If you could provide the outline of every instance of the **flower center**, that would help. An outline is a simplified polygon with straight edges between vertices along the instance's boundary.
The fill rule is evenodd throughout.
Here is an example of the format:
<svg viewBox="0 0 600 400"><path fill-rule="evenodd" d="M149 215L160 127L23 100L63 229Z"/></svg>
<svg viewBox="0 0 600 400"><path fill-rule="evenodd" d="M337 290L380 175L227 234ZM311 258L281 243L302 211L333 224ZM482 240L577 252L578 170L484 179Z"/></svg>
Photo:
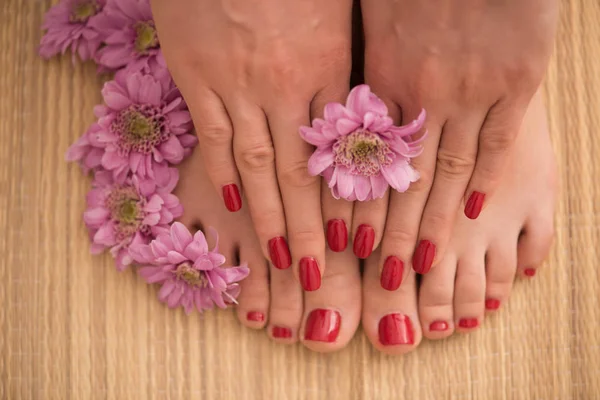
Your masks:
<svg viewBox="0 0 600 400"><path fill-rule="evenodd" d="M175 274L177 278L186 282L191 286L201 287L204 288L208 286L208 282L205 276L204 272L195 269L189 262L185 262L179 265L178 265L175 271Z"/></svg>
<svg viewBox="0 0 600 400"><path fill-rule="evenodd" d="M115 186L106 199L105 204L111 214L111 219L116 222L115 226L117 238L120 242L130 237L138 231L142 229L142 222L145 214L142 208L142 203L135 188L131 186Z"/></svg>
<svg viewBox="0 0 600 400"><path fill-rule="evenodd" d="M75 4L73 7L69 18L71 22L85 22L91 17L97 14L100 10L99 6L95 0L90 0L86 1L81 1Z"/></svg>
<svg viewBox="0 0 600 400"><path fill-rule="evenodd" d="M151 153L153 149L161 143L167 140L169 136L164 128L165 124L165 118L157 107L147 104L145 105L133 105L119 113L111 125L111 131L120 138L118 145L122 152L127 154L131 151L134 151L146 154Z"/></svg>
<svg viewBox="0 0 600 400"><path fill-rule="evenodd" d="M365 130L358 130L345 136L340 137L333 146L334 156L335 154L334 164L337 166L344 166L350 169L351 174L369 176L379 175L381 166L389 165L392 161L393 153L387 144L383 141L379 135Z"/></svg>
<svg viewBox="0 0 600 400"><path fill-rule="evenodd" d="M148 50L154 48L158 47L159 43L158 38L155 27L153 21L148 21L146 22L138 22L133 26L136 32L135 47L136 51L141 54L146 54Z"/></svg>

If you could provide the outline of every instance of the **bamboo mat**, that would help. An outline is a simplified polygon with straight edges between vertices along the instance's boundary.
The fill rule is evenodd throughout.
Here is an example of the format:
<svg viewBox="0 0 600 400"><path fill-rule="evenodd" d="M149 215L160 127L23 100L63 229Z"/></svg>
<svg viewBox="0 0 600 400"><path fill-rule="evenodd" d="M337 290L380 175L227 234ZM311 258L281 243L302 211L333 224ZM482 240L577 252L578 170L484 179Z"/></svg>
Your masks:
<svg viewBox="0 0 600 400"><path fill-rule="evenodd" d="M168 310L155 300L156 293L131 272L117 273L108 257L91 257L81 217L88 183L77 169L63 162L65 150L93 119L92 107L99 102L99 83L92 65L72 65L69 56L46 63L37 58L35 49L40 37L39 25L51 1L27 0L0 0L0 399L173 398L238 399L600 399L600 275L598 268L600 225L600 140L597 130L600 125L600 1L596 0L573 0L563 3L558 42L545 87L551 128L560 168L562 190L557 211L557 237L548 263L532 281L517 284L508 305L497 315L486 319L483 330L439 342L424 342L416 352L402 357L386 357L374 351L360 330L346 350L330 355L314 354L299 346L287 347L271 343L263 333L242 329L231 311L189 316Z"/></svg>

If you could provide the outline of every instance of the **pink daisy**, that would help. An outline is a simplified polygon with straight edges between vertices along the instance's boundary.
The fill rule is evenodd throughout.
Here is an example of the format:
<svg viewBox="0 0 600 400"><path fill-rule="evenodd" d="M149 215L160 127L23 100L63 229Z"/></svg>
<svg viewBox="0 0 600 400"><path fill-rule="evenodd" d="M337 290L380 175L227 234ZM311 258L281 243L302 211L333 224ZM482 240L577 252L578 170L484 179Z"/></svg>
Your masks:
<svg viewBox="0 0 600 400"><path fill-rule="evenodd" d="M94 123L87 132L82 135L74 144L69 147L66 154L66 160L70 162L78 162L83 170L85 174L101 166L101 162L104 152L99 143L96 142L96 136L95 134L101 130L100 126L96 123Z"/></svg>
<svg viewBox="0 0 600 400"><path fill-rule="evenodd" d="M157 77L148 74L123 72L117 74L114 80L106 83L102 91L105 105L96 107L95 112L100 130L95 133L95 141L105 150L101 163L104 168L113 172L115 179L120 182L124 180L130 171L142 177L155 179L159 185L165 185L168 178L168 164L179 164L185 156L191 153L191 149L198 141L192 133L192 126L190 114L182 97L168 74Z"/></svg>
<svg viewBox="0 0 600 400"><path fill-rule="evenodd" d="M127 179L122 183L115 182L110 172L102 170L96 172L93 184L93 189L87 194L87 209L84 213L84 220L92 236L92 254L98 254L108 248L115 259L118 270L123 270L133 261L129 253L129 247L134 244L147 244L156 236L168 232L170 223L176 218L182 215L183 209L177 197L171 193L178 181L178 171L172 167L168 171L170 176L168 184L164 186L157 186L155 182L149 179L141 179L135 175Z"/></svg>
<svg viewBox="0 0 600 400"><path fill-rule="evenodd" d="M156 62L166 65L160 53L159 42L150 7L149 0L107 0L107 4L99 18L95 19L93 25L102 36L104 47L97 52L96 59L97 63L106 69L115 70L126 66L133 70L138 71L149 63Z"/></svg>
<svg viewBox="0 0 600 400"><path fill-rule="evenodd" d="M160 301L164 302L171 308L182 306L186 313L190 313L194 307L200 312L213 308L214 304L222 308L226 308L228 303L235 303L240 291L239 282L249 274L249 270L246 265L224 268L225 258L222 254L218 253L218 236L217 244L213 250L209 250L205 235L200 231L196 232L193 236L183 224L176 222L171 225L170 232L160 235L148 245L144 244L133 245L130 250L134 260L141 265L140 274L148 283L158 283L162 285L158 295Z"/></svg>
<svg viewBox="0 0 600 400"><path fill-rule="evenodd" d="M425 138L426 132L420 139L412 141L410 136L417 133L422 129L425 119L424 109L417 119L402 127L394 126L384 102L369 90L367 85L356 86L350 93L345 106L338 103L327 103L324 112L324 119L314 119L311 127L300 127L300 133L304 140L317 147L308 164L309 173L313 175L322 175L326 180L335 198L364 201L383 197L389 185L399 192L406 191L410 184L418 180L419 174L410 164L410 160L422 152L421 142Z"/></svg>
<svg viewBox="0 0 600 400"><path fill-rule="evenodd" d="M64 0L47 11L42 27L46 32L42 38L39 49L39 54L46 59L60 53L64 54L69 49L73 52L73 57L77 53L82 61L94 58L102 40L98 31L94 29L93 25L105 5L105 0Z"/></svg>

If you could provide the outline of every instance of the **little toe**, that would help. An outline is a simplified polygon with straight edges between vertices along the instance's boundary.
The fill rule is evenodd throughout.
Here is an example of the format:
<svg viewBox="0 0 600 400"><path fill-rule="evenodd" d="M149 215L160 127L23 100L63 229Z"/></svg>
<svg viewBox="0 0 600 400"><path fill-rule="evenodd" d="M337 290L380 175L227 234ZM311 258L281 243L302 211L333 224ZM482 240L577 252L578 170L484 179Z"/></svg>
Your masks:
<svg viewBox="0 0 600 400"><path fill-rule="evenodd" d="M472 250L465 256L459 257L457 265L457 270L454 293L454 315L455 329L459 332L469 332L479 327L483 322L485 306L485 295L486 285L484 248L480 253Z"/></svg>

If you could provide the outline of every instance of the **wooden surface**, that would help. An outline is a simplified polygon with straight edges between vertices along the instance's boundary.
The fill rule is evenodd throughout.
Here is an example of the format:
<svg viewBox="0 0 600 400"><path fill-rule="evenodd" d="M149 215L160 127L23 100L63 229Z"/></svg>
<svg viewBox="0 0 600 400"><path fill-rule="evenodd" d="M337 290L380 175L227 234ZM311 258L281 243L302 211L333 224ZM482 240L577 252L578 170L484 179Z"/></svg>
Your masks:
<svg viewBox="0 0 600 400"><path fill-rule="evenodd" d="M35 56L41 19L50 1L0 0L0 399L168 398L239 399L600 399L600 240L600 3L596 0L572 0L563 2L559 36L546 85L551 129L559 163L562 190L557 211L557 238L547 266L530 282L517 284L508 305L496 316L486 319L484 327L476 333L439 342L424 342L415 353L397 358L383 356L374 351L360 330L346 350L327 356L312 353L299 346L273 345L264 334L243 329L230 311L189 316L168 310L155 300L156 293L131 272L117 273L108 257L91 257L81 217L88 184L78 169L64 163L65 149L93 121L92 108L99 100L99 83L92 65L72 65L69 56L47 63Z"/></svg>

